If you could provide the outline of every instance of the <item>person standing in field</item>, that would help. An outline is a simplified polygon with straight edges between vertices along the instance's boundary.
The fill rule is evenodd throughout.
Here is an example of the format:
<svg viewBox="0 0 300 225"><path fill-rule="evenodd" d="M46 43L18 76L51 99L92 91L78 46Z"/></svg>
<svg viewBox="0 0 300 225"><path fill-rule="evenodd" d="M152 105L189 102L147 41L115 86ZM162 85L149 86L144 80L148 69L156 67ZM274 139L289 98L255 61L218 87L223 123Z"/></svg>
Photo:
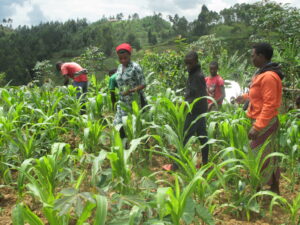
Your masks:
<svg viewBox="0 0 300 225"><path fill-rule="evenodd" d="M207 100L204 98L194 104L192 111L187 115L184 126L184 131L185 135L184 146L192 136L196 134L198 136L201 143L202 161L203 166L208 163L208 158L209 148L207 144L206 146L207 140L206 121L205 117L198 118L200 115L207 112L208 107ZM205 78L202 72L201 67L198 60L198 54L194 51L190 51L185 57L185 62L188 73L188 79L186 85L186 89L185 100L190 104L196 99L202 97L207 96ZM178 166L175 163L171 164L163 165L163 169L168 170L175 170ZM191 125L197 118L199 119L191 126ZM199 165L195 165L198 167Z"/></svg>
<svg viewBox="0 0 300 225"><path fill-rule="evenodd" d="M119 100L117 104L117 109L114 120L114 125L123 124L122 118L127 115L127 111L131 109L133 100L136 100L142 107L142 103L141 101L145 99L144 95L143 90L146 86L144 75L142 69L138 63L131 61L132 47L128 43L124 43L115 48L120 62L121 63L118 67L116 74L116 84L119 89L120 96ZM121 138L125 138L125 133L123 128L120 128L120 134Z"/></svg>
<svg viewBox="0 0 300 225"><path fill-rule="evenodd" d="M250 146L254 153L258 153L259 149L263 146L266 141L269 141L265 148L262 156L262 160L268 155L276 151L275 140L277 132L279 128L279 121L277 116L279 112L279 108L281 104L282 94L282 81L283 77L280 67L277 63L272 63L271 61L273 54L273 49L269 43L258 43L253 46L251 58L254 66L258 68L258 70L252 78L252 81L250 86L249 93L243 95L237 98L238 103L242 104L249 99L249 104L247 112L247 116L252 120L252 126L248 134L250 141ZM280 193L279 185L280 171L277 158L273 157L266 160L261 171L264 178L263 184L270 184L270 190L276 193Z"/></svg>
<svg viewBox="0 0 300 225"><path fill-rule="evenodd" d="M68 85L69 84L69 80L72 79L73 81L73 86L74 86L78 88L77 96L78 100L81 96L81 95L85 95L88 89L88 81L87 70L82 68L80 65L74 62L57 62L56 65L56 69L63 75L65 79L64 81L64 85Z"/></svg>
<svg viewBox="0 0 300 225"><path fill-rule="evenodd" d="M109 71L109 77L110 75L109 82L109 90L111 98L112 106L113 104L113 110L115 107L116 101L116 97L115 90L118 86L117 85L116 79L117 75L117 69L113 69Z"/></svg>
<svg viewBox="0 0 300 225"><path fill-rule="evenodd" d="M225 98L225 94L224 81L220 75L218 75L218 63L214 61L212 62L211 62L209 67L210 71L210 76L205 78L207 88L207 92L209 96L215 99L217 103L217 108L219 109L222 105L223 99ZM208 111L209 111L213 110L215 106L212 100L208 99Z"/></svg>

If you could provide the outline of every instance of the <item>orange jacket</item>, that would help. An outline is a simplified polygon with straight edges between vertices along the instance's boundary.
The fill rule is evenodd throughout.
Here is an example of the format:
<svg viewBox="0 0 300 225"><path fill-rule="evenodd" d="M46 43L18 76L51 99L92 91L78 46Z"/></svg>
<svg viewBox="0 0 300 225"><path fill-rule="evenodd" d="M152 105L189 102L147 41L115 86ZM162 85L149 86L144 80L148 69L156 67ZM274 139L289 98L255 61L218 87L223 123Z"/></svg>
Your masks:
<svg viewBox="0 0 300 225"><path fill-rule="evenodd" d="M274 72L270 71L265 72L260 74L253 77L249 92L249 94L245 94L243 97L250 100L250 102L247 113L248 117L255 120L253 125L255 129L260 130L264 128L269 124L270 120L278 114L278 110L280 106L281 102L282 92L282 84L281 80L278 75Z"/></svg>

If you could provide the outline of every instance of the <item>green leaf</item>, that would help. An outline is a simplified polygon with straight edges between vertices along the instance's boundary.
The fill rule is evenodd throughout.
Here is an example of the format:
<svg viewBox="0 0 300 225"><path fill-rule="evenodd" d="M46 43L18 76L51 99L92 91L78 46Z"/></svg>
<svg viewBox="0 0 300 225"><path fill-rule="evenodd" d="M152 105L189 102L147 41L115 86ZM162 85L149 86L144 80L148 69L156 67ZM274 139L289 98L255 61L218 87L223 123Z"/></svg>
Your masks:
<svg viewBox="0 0 300 225"><path fill-rule="evenodd" d="M82 212L82 213L78 219L77 223L75 224L78 225L83 225L86 220L91 216L92 212L92 211L95 207L96 205L92 203L89 201L87 201L87 202Z"/></svg>
<svg viewBox="0 0 300 225"><path fill-rule="evenodd" d="M182 218L185 222L187 224L191 224L195 217L195 204L192 198L190 197L188 197L186 201L186 203L185 208L183 213Z"/></svg>
<svg viewBox="0 0 300 225"><path fill-rule="evenodd" d="M106 197L98 195L95 196L96 200L96 203L97 207L95 216L96 218L94 222L94 225L105 225L106 218L107 214L107 201Z"/></svg>
<svg viewBox="0 0 300 225"><path fill-rule="evenodd" d="M130 214L129 221L128 225L135 225L136 223L135 221L137 217L139 212L140 212L140 208L137 206L135 206L131 209Z"/></svg>
<svg viewBox="0 0 300 225"><path fill-rule="evenodd" d="M24 209L23 212L24 217L25 221L29 223L31 225L44 225L44 224L38 216L34 213L26 206L27 207L22 209Z"/></svg>
<svg viewBox="0 0 300 225"><path fill-rule="evenodd" d="M71 208L72 205L76 199L76 196L69 196L59 199L57 199L54 204L54 209L58 211L59 211L59 215L61 215L61 216L68 213Z"/></svg>
<svg viewBox="0 0 300 225"><path fill-rule="evenodd" d="M70 196L74 195L78 193L78 190L74 188L66 188L62 190L59 192L66 196Z"/></svg>
<svg viewBox="0 0 300 225"><path fill-rule="evenodd" d="M24 225L23 211L24 209L22 205L21 204L17 204L13 209L12 214L12 219L13 225Z"/></svg>
<svg viewBox="0 0 300 225"><path fill-rule="evenodd" d="M208 210L208 209L203 206L199 204L200 205L196 205L196 211L198 216L202 219L205 224L210 225L215 225L215 223L213 217Z"/></svg>

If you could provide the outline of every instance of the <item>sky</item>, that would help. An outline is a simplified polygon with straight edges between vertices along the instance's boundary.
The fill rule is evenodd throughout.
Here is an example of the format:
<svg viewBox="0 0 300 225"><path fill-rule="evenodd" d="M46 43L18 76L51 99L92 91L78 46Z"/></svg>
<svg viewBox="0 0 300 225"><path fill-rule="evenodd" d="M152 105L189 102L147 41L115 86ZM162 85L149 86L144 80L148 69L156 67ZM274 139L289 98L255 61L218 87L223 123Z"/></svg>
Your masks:
<svg viewBox="0 0 300 225"><path fill-rule="evenodd" d="M162 13L165 18L169 15L173 15L177 13L180 16L185 16L190 21L194 20L200 12L203 4L204 4L210 9L218 12L225 8L232 6L237 3L252 3L257 1L255 0L121 0L123 1L117 0L0 0L0 21L1 23L3 18L13 18L13 27L16 27L20 25L37 25L41 22L54 21L65 21L69 19L86 18L90 23L101 19L104 14L107 17L115 15L122 12L126 18L134 13L138 13L140 17L151 15L155 12L158 13ZM291 6L300 8L300 0L275 0L276 2L285 3L289 3Z"/></svg>

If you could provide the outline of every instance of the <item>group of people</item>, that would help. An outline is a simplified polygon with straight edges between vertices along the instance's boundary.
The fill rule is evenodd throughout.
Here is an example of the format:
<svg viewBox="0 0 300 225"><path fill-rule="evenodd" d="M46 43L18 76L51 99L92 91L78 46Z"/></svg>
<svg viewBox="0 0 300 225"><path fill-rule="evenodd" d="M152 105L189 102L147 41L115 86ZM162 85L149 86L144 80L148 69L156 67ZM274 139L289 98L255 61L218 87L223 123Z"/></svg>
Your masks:
<svg viewBox="0 0 300 225"><path fill-rule="evenodd" d="M268 140L274 138L279 127L279 122L277 117L282 95L282 83L283 75L278 64L271 62L273 54L273 49L269 43L258 43L253 46L251 59L254 66L258 68L252 78L249 92L235 99L236 103L243 104L248 100L247 111L247 115L252 121L252 127L249 132L250 147L254 152L258 152L259 148ZM211 62L209 66L210 72L210 76L204 77L199 61L197 52L191 51L185 56L184 60L188 74L188 78L186 83L185 100L190 103L199 98L201 99L196 102L191 112L187 115L184 126L185 135L184 144L194 135L198 136L201 143L202 161L203 165L208 163L209 146L206 144L207 140L206 121L204 116L199 116L211 110L217 110L221 107L225 94L224 81L218 73L218 62ZM113 104L116 103L115 89L119 88L119 100L116 106L116 111L114 121L115 126L120 125L120 134L121 138L125 138L125 133L122 127L123 119L130 110L133 101L137 101L143 108L147 103L144 91L146 84L141 66L137 63L131 60L132 48L129 44L124 43L115 48L120 62L117 70L110 71L110 76L109 87L111 94ZM82 92L78 92L78 97L87 91L87 71L79 65L75 63L66 63L58 62L57 68L64 76L66 85L70 78L74 80L73 85L79 88ZM264 162L262 171L267 182L270 186L272 191L279 193L279 182L280 172L276 158L270 158ZM275 150L272 140L266 146L263 157ZM167 170L175 170L178 166L175 163L163 166ZM209 95L211 98L201 98Z"/></svg>

